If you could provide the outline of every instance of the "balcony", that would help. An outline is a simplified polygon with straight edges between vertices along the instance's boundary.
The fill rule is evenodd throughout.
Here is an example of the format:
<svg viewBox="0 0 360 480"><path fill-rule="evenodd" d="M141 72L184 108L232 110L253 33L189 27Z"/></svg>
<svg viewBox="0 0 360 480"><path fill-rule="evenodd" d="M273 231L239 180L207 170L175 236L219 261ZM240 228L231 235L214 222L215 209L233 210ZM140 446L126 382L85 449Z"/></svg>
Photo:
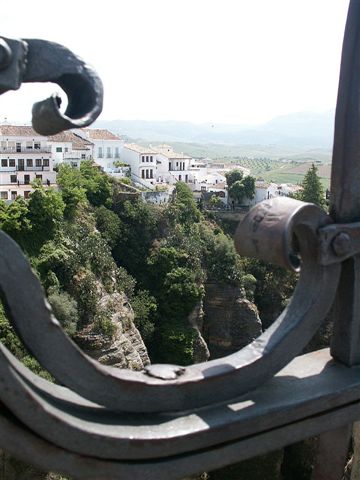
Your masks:
<svg viewBox="0 0 360 480"><path fill-rule="evenodd" d="M50 154L51 152L51 147L41 147L40 149L36 148L37 149L30 148L20 147L22 148L14 147L0 147L0 154L22 154L20 153L27 154L40 154L45 153Z"/></svg>
<svg viewBox="0 0 360 480"><path fill-rule="evenodd" d="M13 170L20 171L34 171L32 172L39 171L37 172L46 171L50 171L50 166L15 166L17 167ZM12 167L7 167L12 169L14 168ZM4 167L2 168L7 168L5 167Z"/></svg>

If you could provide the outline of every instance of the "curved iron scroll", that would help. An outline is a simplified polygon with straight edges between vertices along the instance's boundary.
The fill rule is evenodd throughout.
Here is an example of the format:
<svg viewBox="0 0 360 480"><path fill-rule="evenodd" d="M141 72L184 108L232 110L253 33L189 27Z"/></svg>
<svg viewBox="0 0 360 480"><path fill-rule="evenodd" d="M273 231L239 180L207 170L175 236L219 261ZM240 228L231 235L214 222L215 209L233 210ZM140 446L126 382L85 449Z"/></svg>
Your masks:
<svg viewBox="0 0 360 480"><path fill-rule="evenodd" d="M64 114L60 112L61 98L55 94L45 100L34 104L32 114L32 121L34 129L41 135L52 135L67 129L85 127L93 123L102 111L103 95L102 82L94 70L62 45L47 41L34 39L16 40L4 38L0 38L0 93L20 88L21 83L36 82L53 82L58 84L65 92L68 98L68 104Z"/></svg>
<svg viewBox="0 0 360 480"><path fill-rule="evenodd" d="M325 263L322 258L325 248L320 236L333 223L332 219L314 205L291 199L280 198L263 202L252 209L237 231L236 240L237 251L291 268L300 269L300 277L293 296L287 308L267 331L248 346L234 354L224 358L186 367L171 365L151 365L142 372L133 372L104 366L86 356L65 334L53 315L38 281L18 246L8 236L0 232L0 293L9 317L23 341L38 360L64 387L50 383L35 376L0 345L0 400L5 406L0 412L0 427L9 443L20 433L26 439L21 443L29 453L29 444L34 443L34 454L37 459L41 445L57 458L64 454L69 465L79 465L84 457L88 467L79 467L79 473L86 471L89 478L119 478L118 472L141 479L145 469L151 467L155 479L165 457L184 467L183 455L197 449L195 456L205 455L201 449L223 444L235 437L234 429L217 437L216 433L220 426L215 405L237 398L262 385L299 353L307 344L330 309L337 291L341 267L340 262ZM102 88L97 75L69 51L58 45L38 40L18 40L0 39L0 94L19 87L22 81L54 81L64 88L69 97L69 105L64 116L59 111L58 100L54 97L35 105L33 123L39 133L50 134L65 128L88 125L101 112ZM356 30L360 21L360 2L353 0L351 4L349 18L356 14ZM204 440L203 422L209 422L208 434ZM177 478L175 472L166 472L167 478ZM222 412L222 420L232 415ZM248 431L244 430L244 435L254 432L254 427ZM138 471L134 461L140 461ZM184 476L186 468L177 475ZM22 291L21 303L18 295ZM221 460L213 464L220 466Z"/></svg>

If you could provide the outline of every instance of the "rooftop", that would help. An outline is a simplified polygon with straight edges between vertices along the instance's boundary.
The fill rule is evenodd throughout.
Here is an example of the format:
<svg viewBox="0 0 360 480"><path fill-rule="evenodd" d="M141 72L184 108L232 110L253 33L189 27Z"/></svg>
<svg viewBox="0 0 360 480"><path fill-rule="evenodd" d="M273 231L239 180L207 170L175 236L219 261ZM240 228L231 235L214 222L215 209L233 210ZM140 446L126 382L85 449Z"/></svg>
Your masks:
<svg viewBox="0 0 360 480"><path fill-rule="evenodd" d="M72 143L72 149L75 150L84 150L89 149L89 147L93 145L92 142L89 141L70 131L65 131L48 137L48 141L55 142L63 142Z"/></svg>
<svg viewBox="0 0 360 480"><path fill-rule="evenodd" d="M86 135L89 139L94 140L121 140L121 138L113 133L106 129L99 129L83 128L85 129L81 129Z"/></svg>
<svg viewBox="0 0 360 480"><path fill-rule="evenodd" d="M162 154L168 158L171 159L190 159L193 158L189 156L182 153L180 153L174 152L173 147L169 145L163 144L161 145L152 146L152 148L158 153Z"/></svg>
<svg viewBox="0 0 360 480"><path fill-rule="evenodd" d="M128 149L136 152L142 154L156 154L157 152L151 148L149 147L145 147L133 143L129 143L124 145L124 147Z"/></svg>
<svg viewBox="0 0 360 480"><path fill-rule="evenodd" d="M4 125L0 125L0 135L3 136L12 136L37 137L42 137L42 135L39 135L31 126L19 125L12 125L2 124Z"/></svg>

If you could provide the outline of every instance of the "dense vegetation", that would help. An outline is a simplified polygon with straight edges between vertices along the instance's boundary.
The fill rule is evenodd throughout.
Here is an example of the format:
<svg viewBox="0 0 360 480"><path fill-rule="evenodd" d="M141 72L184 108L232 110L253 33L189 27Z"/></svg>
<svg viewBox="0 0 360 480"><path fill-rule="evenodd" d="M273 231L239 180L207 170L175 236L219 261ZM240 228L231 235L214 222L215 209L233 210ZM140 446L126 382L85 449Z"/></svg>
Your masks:
<svg viewBox="0 0 360 480"><path fill-rule="evenodd" d="M59 191L37 185L28 202L20 198L9 204L0 203L0 227L19 243L39 277L57 317L69 335L74 337L80 331L90 325L92 330L111 336L114 327L110 320L112 312L99 310L99 298L106 293L125 292L135 312L135 321L149 349L153 361L163 361L184 364L192 363L194 332L186 319L204 295L204 282L209 279L243 286L244 272L231 240L219 227L204 218L187 186L181 182L177 184L173 200L166 206L149 205L136 196L126 195L118 182L101 173L89 162L82 162L80 171L63 165L58 174ZM8 325L1 314L3 324L0 334L9 336Z"/></svg>

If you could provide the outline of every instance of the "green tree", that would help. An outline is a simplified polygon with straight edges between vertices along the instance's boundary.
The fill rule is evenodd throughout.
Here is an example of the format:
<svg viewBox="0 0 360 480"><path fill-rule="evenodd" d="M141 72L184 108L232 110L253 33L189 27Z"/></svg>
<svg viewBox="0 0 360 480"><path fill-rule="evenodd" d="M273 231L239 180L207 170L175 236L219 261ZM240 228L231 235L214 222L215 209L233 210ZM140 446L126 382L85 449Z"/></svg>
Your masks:
<svg viewBox="0 0 360 480"><path fill-rule="evenodd" d="M235 182L240 181L243 179L243 173L241 170L237 169L234 169L229 172L225 173L227 183L229 189Z"/></svg>
<svg viewBox="0 0 360 480"><path fill-rule="evenodd" d="M169 213L175 223L179 222L180 224L184 224L188 225L199 221L201 216L192 192L186 184L182 182L178 182L176 185L174 198L169 208Z"/></svg>
<svg viewBox="0 0 360 480"><path fill-rule="evenodd" d="M326 203L325 199L324 190L318 175L318 169L313 163L305 176L302 183L302 189L296 197L297 198L303 201L313 203L321 207L321 208L325 208Z"/></svg>
<svg viewBox="0 0 360 480"><path fill-rule="evenodd" d="M73 218L75 214L78 204L86 202L86 190L82 186L82 176L79 170L71 167L70 165L61 165L57 177L57 182L60 188L63 199L66 205L65 213L67 217Z"/></svg>
<svg viewBox="0 0 360 480"><path fill-rule="evenodd" d="M242 180L243 187L244 185L245 194L246 198L251 199L253 199L255 195L255 178L249 175Z"/></svg>
<svg viewBox="0 0 360 480"><path fill-rule="evenodd" d="M13 238L18 243L24 248L26 240L26 236L30 233L32 227L28 215L28 204L22 197L18 197L17 199L8 205L3 202L0 203L0 228Z"/></svg>
<svg viewBox="0 0 360 480"><path fill-rule="evenodd" d="M235 182L230 186L228 191L231 198L235 200L239 203L241 203L244 199L246 197L245 188L242 181L240 180Z"/></svg>
<svg viewBox="0 0 360 480"><path fill-rule="evenodd" d="M95 206L105 205L106 206L110 206L112 202L112 188L109 176L105 174L95 167L92 161L81 161L80 170L82 178L82 187L84 187L86 191L86 195L90 203Z"/></svg>
<svg viewBox="0 0 360 480"><path fill-rule="evenodd" d="M122 229L122 223L118 216L112 211L108 209L104 206L99 206L95 211L96 225L101 234L105 239L108 243L111 248L115 247L117 241L120 237Z"/></svg>
<svg viewBox="0 0 360 480"><path fill-rule="evenodd" d="M226 174L228 189L229 194L232 199L240 203L246 198L251 199L255 196L255 177L250 176L243 177L242 171L234 170Z"/></svg>

